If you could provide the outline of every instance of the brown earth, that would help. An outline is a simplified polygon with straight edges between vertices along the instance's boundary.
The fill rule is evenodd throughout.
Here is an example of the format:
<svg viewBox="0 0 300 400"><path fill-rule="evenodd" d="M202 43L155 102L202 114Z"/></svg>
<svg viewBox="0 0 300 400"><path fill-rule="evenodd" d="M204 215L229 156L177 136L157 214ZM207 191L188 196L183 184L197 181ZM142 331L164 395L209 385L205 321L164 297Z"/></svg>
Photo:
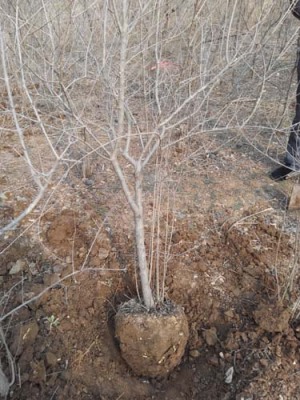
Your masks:
<svg viewBox="0 0 300 400"><path fill-rule="evenodd" d="M164 377L168 375L180 362L184 354L189 334L187 319L183 309L170 303L166 303L150 312L141 307L134 299L122 304L115 317L115 337L117 338L122 356L134 373L140 376L155 378Z"/></svg>
<svg viewBox="0 0 300 400"><path fill-rule="evenodd" d="M285 207L294 182L272 183L266 175L271 163L237 140L215 152L202 152L194 159L184 159L184 151L176 149L172 157L176 169L171 178L177 180L176 207L172 212L174 223L171 239L166 285L166 297L184 308L188 321L190 333L186 352L180 365L167 377L159 379L142 378L132 373L122 358L114 333L114 316L119 303L136 296L135 261L131 216L119 187L107 165L96 166L90 182L81 179L74 173L50 190L50 194L34 213L25 219L20 228L7 234L1 243L1 314L6 316L3 329L16 366L16 380L10 391L10 400L40 399L165 400L182 399L217 400L244 399L293 400L300 399L300 349L298 246L298 213L286 214ZM19 168L20 158L17 153L2 146L0 157L13 167L10 180L4 172L0 190L6 195L0 207L2 224L8 221L31 200L32 188L20 183L24 177ZM147 191L145 212L148 220L153 203ZM145 189L151 193L153 177L150 172L145 179ZM5 372L10 375L3 345L1 359ZM166 220L171 211L163 210L161 219ZM209 143L216 142L221 139L209 137ZM10 314L13 309L23 303L22 307ZM48 287L35 301L30 301Z"/></svg>

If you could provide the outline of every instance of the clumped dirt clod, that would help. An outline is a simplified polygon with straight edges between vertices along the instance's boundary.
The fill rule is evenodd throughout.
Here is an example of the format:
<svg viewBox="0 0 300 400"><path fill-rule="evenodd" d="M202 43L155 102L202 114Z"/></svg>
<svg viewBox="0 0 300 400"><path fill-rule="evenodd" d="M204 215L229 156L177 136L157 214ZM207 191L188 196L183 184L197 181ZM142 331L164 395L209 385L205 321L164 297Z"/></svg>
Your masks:
<svg viewBox="0 0 300 400"><path fill-rule="evenodd" d="M138 375L150 377L162 377L168 375L180 362L184 353L188 338L189 331L187 319L181 307L175 307L167 313L163 313L133 312L127 308L123 307L118 312L115 317L116 336L120 344L122 356L133 371Z"/></svg>
<svg viewBox="0 0 300 400"><path fill-rule="evenodd" d="M254 317L255 321L259 326L259 327L268 332L283 332L287 330L289 326L289 321L291 314L289 310L281 305L276 303L274 304L265 303L261 303L258 308L254 312Z"/></svg>

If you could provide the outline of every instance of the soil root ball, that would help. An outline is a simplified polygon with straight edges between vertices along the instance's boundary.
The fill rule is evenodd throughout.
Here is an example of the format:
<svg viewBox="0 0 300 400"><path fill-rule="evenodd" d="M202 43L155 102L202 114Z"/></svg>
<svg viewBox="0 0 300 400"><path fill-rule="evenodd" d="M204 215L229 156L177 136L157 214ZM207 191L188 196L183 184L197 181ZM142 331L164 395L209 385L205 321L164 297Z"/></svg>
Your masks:
<svg viewBox="0 0 300 400"><path fill-rule="evenodd" d="M184 353L188 337L189 332L187 319L181 307L168 304L159 311L148 312L137 306L136 302L131 301L122 305L115 317L115 334L119 342L122 356L134 373L140 376L155 377L161 377L165 376L175 368L180 362Z"/></svg>

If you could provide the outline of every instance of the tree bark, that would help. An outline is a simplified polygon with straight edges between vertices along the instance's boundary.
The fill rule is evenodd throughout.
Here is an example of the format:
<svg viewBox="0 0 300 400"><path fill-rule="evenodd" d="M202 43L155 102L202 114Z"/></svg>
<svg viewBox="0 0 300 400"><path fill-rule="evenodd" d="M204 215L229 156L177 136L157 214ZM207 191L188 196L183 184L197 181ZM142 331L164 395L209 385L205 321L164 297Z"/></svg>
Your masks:
<svg viewBox="0 0 300 400"><path fill-rule="evenodd" d="M137 210L134 214L135 224L135 235L137 252L138 264L140 275L142 290L143 298L145 305L148 310L154 306L154 301L150 285L149 278L149 269L147 263L146 250L145 246L144 223L143 207L142 188L142 172L138 169L135 176L135 191Z"/></svg>

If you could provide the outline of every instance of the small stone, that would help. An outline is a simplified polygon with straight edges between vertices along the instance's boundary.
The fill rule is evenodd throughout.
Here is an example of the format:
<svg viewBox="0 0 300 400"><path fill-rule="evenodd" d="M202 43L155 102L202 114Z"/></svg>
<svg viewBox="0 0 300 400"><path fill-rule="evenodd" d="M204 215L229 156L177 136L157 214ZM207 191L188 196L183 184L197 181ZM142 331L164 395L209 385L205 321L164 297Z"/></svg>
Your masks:
<svg viewBox="0 0 300 400"><path fill-rule="evenodd" d="M225 315L229 320L234 318L234 314L233 310L228 310L224 313Z"/></svg>
<svg viewBox="0 0 300 400"><path fill-rule="evenodd" d="M230 367L225 373L225 383L227 384L231 384L233 379L234 372L234 368L232 367Z"/></svg>
<svg viewBox="0 0 300 400"><path fill-rule="evenodd" d="M198 350L194 349L195 350L191 350L189 353L190 357L194 358L198 358L200 356L200 352Z"/></svg>
<svg viewBox="0 0 300 400"><path fill-rule="evenodd" d="M26 266L26 262L23 260L19 259L12 267L9 272L10 275L16 274L24 270Z"/></svg>
<svg viewBox="0 0 300 400"><path fill-rule="evenodd" d="M213 327L209 329L204 331L203 334L203 336L208 346L214 346L218 341L217 333L217 329L214 327Z"/></svg>
<svg viewBox="0 0 300 400"><path fill-rule="evenodd" d="M266 367L270 364L269 363L267 359L260 359L259 362L261 365L261 366Z"/></svg>
<svg viewBox="0 0 300 400"><path fill-rule="evenodd" d="M85 179L87 180L83 183L87 186L93 186L95 183L96 182L92 180L94 179Z"/></svg>
<svg viewBox="0 0 300 400"><path fill-rule="evenodd" d="M72 259L71 256L67 256L65 260L67 264L71 264L72 263Z"/></svg>
<svg viewBox="0 0 300 400"><path fill-rule="evenodd" d="M83 183L87 186L92 186L94 185L94 181L90 179L85 178L81 180L83 181Z"/></svg>

